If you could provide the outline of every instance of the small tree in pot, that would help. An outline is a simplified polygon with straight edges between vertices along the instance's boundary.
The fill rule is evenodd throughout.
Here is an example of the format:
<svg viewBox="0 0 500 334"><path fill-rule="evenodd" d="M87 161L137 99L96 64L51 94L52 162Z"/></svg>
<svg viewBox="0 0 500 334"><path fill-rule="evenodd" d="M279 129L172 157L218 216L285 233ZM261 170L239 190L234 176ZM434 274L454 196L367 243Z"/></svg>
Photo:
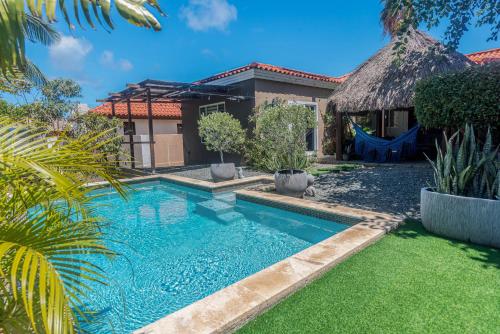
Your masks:
<svg viewBox="0 0 500 334"><path fill-rule="evenodd" d="M306 151L306 134L308 130L315 127L315 113L310 109L301 105L289 105L282 103L272 105L268 105L261 107L256 116L256 124L255 135L257 140L262 148L262 153L267 169L275 171L275 184L277 192L284 194L298 197L302 197L304 192L308 185L307 180L307 174L303 169L307 166L308 162Z"/></svg>
<svg viewBox="0 0 500 334"><path fill-rule="evenodd" d="M228 113L224 112L216 112L208 115L202 116L198 123L199 129L199 134L207 150L212 151L219 152L221 163L211 165L211 175L214 181L220 181L233 179L236 171L234 163L224 163L224 153L239 153L245 140L245 133L241 126L240 122Z"/></svg>

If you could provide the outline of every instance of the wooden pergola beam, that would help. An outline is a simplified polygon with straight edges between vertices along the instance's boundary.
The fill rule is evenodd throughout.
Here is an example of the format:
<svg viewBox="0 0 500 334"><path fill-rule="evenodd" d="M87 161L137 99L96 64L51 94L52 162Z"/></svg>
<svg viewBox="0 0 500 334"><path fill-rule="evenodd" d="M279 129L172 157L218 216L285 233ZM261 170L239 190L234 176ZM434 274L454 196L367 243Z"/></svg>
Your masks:
<svg viewBox="0 0 500 334"><path fill-rule="evenodd" d="M150 151L150 157L152 173L155 174L156 170L155 161L154 138L153 121L152 108L152 104L150 88L147 88L147 98L148 120L149 139Z"/></svg>
<svg viewBox="0 0 500 334"><path fill-rule="evenodd" d="M132 123L131 102L129 98L127 101L127 111L129 130L128 128L129 134L129 141L131 157L131 168L134 169L135 167L135 160L134 143L133 132L131 128L132 124Z"/></svg>

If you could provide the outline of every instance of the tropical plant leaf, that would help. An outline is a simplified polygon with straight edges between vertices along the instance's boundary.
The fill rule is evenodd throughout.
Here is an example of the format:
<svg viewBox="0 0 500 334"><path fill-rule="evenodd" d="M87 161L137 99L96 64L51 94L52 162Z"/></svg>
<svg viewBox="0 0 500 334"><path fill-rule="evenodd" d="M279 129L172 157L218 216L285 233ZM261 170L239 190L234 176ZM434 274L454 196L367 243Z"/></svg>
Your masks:
<svg viewBox="0 0 500 334"><path fill-rule="evenodd" d="M0 118L0 208L0 315L0 328L10 333L13 328L23 328L20 332L71 333L78 331L78 319L85 319L85 312L80 309L81 299L90 288L89 282L105 282L104 274L92 262L92 257L97 255L114 256L113 252L104 246L99 219L93 217L92 188L85 185L89 177L98 177L109 181L119 193L124 194L122 187L115 179L117 173L113 162L106 164L92 148L102 135L92 135L76 140L65 137L56 138L48 136L46 132ZM8 315L17 317L12 320Z"/></svg>
<svg viewBox="0 0 500 334"><path fill-rule="evenodd" d="M0 64L1 76L5 77L14 69L24 71L26 66L25 45L26 39L46 45L56 42L59 36L50 24L56 21L56 8L59 7L67 24L73 29L72 22L67 10L65 0L0 0ZM164 15L156 0L115 0L116 9L123 18L134 25L152 29L156 31L161 30L161 25L154 15L147 8L146 3L158 11L160 15ZM85 20L90 27L95 28L94 19L102 26L114 28L110 14L111 0L73 0L74 15L78 25L82 26L79 15L79 10L83 12ZM103 15L104 24L101 20L100 15Z"/></svg>

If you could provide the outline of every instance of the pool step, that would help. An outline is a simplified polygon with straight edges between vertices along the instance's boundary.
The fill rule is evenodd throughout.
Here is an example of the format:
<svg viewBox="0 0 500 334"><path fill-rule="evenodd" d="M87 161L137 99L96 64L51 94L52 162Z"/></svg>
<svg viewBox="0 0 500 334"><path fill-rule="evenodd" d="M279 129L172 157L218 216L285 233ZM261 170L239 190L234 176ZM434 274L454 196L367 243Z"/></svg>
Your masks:
<svg viewBox="0 0 500 334"><path fill-rule="evenodd" d="M240 213L235 211L225 213L217 215L217 219L223 222L224 223L231 223L238 220L245 218L245 216L244 215Z"/></svg>
<svg viewBox="0 0 500 334"><path fill-rule="evenodd" d="M196 212L202 215L210 216L216 218L217 215L219 215L233 211L234 206L223 201L215 200L208 200L201 202L197 203L196 208Z"/></svg>
<svg viewBox="0 0 500 334"><path fill-rule="evenodd" d="M236 194L233 192L229 192L227 193L215 194L214 197L215 200L222 201L232 205L236 204Z"/></svg>

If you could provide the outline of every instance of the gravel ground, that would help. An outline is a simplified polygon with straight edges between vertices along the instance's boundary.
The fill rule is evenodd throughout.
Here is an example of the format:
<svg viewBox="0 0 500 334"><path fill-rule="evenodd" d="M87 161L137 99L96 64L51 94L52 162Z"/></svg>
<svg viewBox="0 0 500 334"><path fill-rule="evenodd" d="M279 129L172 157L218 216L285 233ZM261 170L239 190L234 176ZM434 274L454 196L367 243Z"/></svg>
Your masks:
<svg viewBox="0 0 500 334"><path fill-rule="evenodd" d="M200 168L187 170L177 171L172 172L171 174L182 176L205 181L212 181L212 179L210 173L210 168L208 167L204 167ZM264 175L265 173L257 171L244 167L243 168L243 173L244 177L249 177L253 176Z"/></svg>
<svg viewBox="0 0 500 334"><path fill-rule="evenodd" d="M333 174L327 174L317 177L314 185L316 190L316 197L308 197L308 199L324 202L335 203L352 207L419 218L420 194L420 188L433 183L432 169L426 164L413 165L394 165L388 166L366 167L350 171Z"/></svg>

